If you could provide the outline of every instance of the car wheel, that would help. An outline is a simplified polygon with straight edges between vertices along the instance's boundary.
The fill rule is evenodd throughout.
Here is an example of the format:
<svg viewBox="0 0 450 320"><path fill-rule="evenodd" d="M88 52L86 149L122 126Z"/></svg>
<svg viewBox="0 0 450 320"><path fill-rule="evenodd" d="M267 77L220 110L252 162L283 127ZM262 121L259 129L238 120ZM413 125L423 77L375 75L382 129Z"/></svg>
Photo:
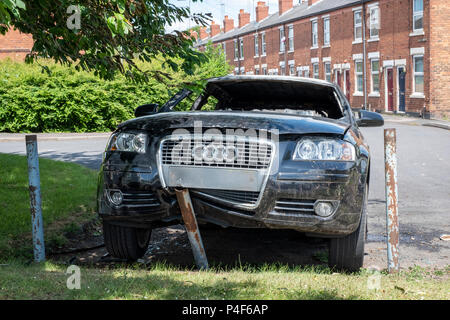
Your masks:
<svg viewBox="0 0 450 320"><path fill-rule="evenodd" d="M329 253L329 267L352 272L358 271L363 266L364 254L364 246L366 238L367 228L367 187L364 195L362 212L361 215L360 223L357 230L353 233L345 237L339 238L334 238L330 240Z"/></svg>
<svg viewBox="0 0 450 320"><path fill-rule="evenodd" d="M151 233L151 229L145 229L126 227L111 224L104 221L103 226L104 241L108 252L113 256L122 259L134 261L142 257L146 253L150 239Z"/></svg>

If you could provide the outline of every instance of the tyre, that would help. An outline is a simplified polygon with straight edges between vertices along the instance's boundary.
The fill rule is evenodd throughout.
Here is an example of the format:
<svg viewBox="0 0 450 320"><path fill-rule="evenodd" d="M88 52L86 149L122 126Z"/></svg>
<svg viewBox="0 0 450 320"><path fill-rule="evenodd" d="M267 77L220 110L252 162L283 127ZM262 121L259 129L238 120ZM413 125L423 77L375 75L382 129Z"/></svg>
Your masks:
<svg viewBox="0 0 450 320"><path fill-rule="evenodd" d="M131 261L134 261L140 258L146 253L150 239L151 233L151 229L143 229L119 226L118 225L114 225L104 221L103 224L103 228L104 240L107 251L114 257Z"/></svg>
<svg viewBox="0 0 450 320"><path fill-rule="evenodd" d="M360 224L355 232L343 238L334 238L330 240L329 253L329 267L351 272L358 271L363 266L364 254L364 247L367 231L367 193L367 187L364 196Z"/></svg>

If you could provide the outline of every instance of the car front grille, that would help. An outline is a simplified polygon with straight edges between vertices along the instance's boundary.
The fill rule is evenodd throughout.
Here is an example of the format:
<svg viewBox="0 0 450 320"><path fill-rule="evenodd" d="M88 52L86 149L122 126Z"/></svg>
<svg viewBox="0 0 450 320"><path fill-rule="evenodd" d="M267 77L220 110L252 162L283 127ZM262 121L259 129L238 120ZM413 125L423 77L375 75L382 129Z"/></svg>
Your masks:
<svg viewBox="0 0 450 320"><path fill-rule="evenodd" d="M127 191L123 193L123 201L122 205L129 208L133 210L144 209L148 210L160 206L160 202L155 194L151 192L137 191Z"/></svg>
<svg viewBox="0 0 450 320"><path fill-rule="evenodd" d="M201 195L205 195L223 201L230 202L234 204L254 206L257 202L260 194L259 192L237 191L223 190L202 189L198 190L193 190L193 192Z"/></svg>
<svg viewBox="0 0 450 320"><path fill-rule="evenodd" d="M279 199L276 203L273 214L290 215L314 215L314 205L317 200L312 200L284 199Z"/></svg>
<svg viewBox="0 0 450 320"><path fill-rule="evenodd" d="M251 139L247 137L235 136L216 136L207 142L203 137L199 140L194 140L194 134L187 137L171 137L163 141L161 147L161 163L164 165L171 165L197 167L223 168L260 169L268 169L270 165L273 149L272 145L266 140Z"/></svg>

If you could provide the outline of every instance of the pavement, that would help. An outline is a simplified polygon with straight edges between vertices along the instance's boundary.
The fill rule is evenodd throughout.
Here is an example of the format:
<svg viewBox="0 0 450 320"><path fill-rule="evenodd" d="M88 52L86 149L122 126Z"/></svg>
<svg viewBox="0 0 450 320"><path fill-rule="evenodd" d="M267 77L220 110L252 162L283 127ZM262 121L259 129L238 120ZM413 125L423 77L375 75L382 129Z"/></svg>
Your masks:
<svg viewBox="0 0 450 320"><path fill-rule="evenodd" d="M430 127L429 123L442 124L422 119L385 115L385 128L395 128L397 132L399 209L400 223L400 266L405 268L417 265L425 267L443 267L450 264L450 241L440 240L441 236L450 233L450 131L436 126ZM371 181L368 208L369 216L368 220L369 228L368 240L366 246L365 266L381 269L386 268L386 226L384 174L383 128L363 128L363 133L370 146L372 156ZM58 160L76 162L94 169L99 169L103 150L111 133L89 134L38 134L40 156ZM267 238L267 242L258 252L258 261L263 260L281 259L281 262L305 264L311 264L311 252L325 249L324 244L319 242L315 244L308 240L299 240L294 233L284 245L280 244L280 231L262 230L256 233ZM226 234L205 230L205 238L210 245L205 245L210 255L220 259L222 251L228 258L233 257L246 260L238 252L254 252L253 247L247 231L232 231L231 244L241 237L244 241L238 241L239 251L233 244L224 249L223 240ZM157 259L158 255L167 261L180 263L180 250L185 250L188 263L192 263L192 257L184 239L186 235L177 227L156 232L163 238L171 239L175 247L180 242L183 248L165 247L159 244L155 249L155 245L151 246L151 255L147 259ZM0 153L25 154L25 139L23 134L0 134ZM306 243L310 250L296 256L295 251L302 251L302 245L295 245L298 241ZM284 255L279 252L285 246L287 251ZM153 243L158 244L158 239L153 239ZM276 243L272 249L270 242Z"/></svg>

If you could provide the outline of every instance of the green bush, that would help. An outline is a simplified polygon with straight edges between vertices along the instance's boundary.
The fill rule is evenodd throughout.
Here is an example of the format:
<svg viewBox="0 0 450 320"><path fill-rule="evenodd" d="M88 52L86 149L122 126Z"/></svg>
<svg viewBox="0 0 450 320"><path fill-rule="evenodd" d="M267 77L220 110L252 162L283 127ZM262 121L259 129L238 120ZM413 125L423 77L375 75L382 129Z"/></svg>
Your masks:
<svg viewBox="0 0 450 320"><path fill-rule="evenodd" d="M112 81L101 80L93 74L46 62L42 64L49 68L50 74L43 72L41 66L12 62L8 60L0 63L0 132L99 132L112 130L120 123L133 117L134 110L138 105L148 103L158 103L162 105L176 92L187 83L194 83L191 87L198 90L204 83L204 79L228 74L231 70L223 55L215 49L209 48L207 52L210 58L208 62L199 66L193 76L189 76L181 72L171 72L160 61L139 65L143 70L157 70L168 73L171 78L163 83L152 78L145 84L137 84L131 83L121 76ZM180 109L187 109L187 102L179 106Z"/></svg>

